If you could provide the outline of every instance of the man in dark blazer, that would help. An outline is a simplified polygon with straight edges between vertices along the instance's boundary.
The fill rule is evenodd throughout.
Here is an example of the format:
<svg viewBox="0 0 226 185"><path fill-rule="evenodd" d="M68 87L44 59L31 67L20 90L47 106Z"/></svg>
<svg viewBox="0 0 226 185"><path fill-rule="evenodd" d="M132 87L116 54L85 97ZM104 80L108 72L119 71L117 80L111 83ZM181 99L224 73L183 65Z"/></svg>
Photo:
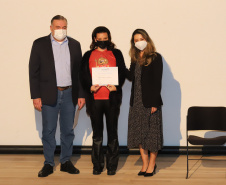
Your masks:
<svg viewBox="0 0 226 185"><path fill-rule="evenodd" d="M70 160L72 155L73 147L74 132L73 128L75 109L77 103L80 110L85 104L84 93L79 80L79 68L82 56L80 43L72 38L67 37L67 19L60 15L58 15L52 18L50 27L51 33L50 35L40 38L34 41L31 52L29 64L29 73L31 97L33 100L34 107L38 110L42 112L42 123L43 127L42 136L43 150L45 159L44 166L38 174L39 177L45 177L52 173L53 173L54 159L54 153L56 146L55 136L58 117L59 115L60 127L61 153L60 158L61 166L61 170L73 174L78 174L80 170L76 169Z"/></svg>

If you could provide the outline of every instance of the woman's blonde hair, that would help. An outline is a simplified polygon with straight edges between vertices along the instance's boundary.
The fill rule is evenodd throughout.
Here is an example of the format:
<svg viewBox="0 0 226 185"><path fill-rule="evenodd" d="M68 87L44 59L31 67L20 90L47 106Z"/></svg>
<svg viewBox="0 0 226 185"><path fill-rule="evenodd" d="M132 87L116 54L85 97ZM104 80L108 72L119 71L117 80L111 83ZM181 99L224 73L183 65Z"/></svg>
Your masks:
<svg viewBox="0 0 226 185"><path fill-rule="evenodd" d="M129 53L129 54L131 58L131 62L138 62L141 66L143 65L148 66L153 60L157 55L156 53L156 49L153 42L146 31L142 29L137 29L133 32L131 40L131 47ZM134 36L137 34L141 34L143 38L147 41L147 45L145 49L144 48L144 53L141 59L140 54L140 50L135 47L134 38Z"/></svg>

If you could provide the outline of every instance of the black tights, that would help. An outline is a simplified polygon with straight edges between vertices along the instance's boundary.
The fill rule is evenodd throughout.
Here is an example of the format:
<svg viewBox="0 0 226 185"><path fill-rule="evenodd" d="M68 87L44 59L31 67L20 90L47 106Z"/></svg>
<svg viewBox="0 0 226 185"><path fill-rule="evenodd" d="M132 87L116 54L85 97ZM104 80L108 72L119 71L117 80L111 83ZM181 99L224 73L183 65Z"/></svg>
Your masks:
<svg viewBox="0 0 226 185"><path fill-rule="evenodd" d="M106 163L107 170L116 170L117 168L119 157L119 150L118 133L117 129L118 125L118 121L119 109L115 107L111 106L109 100L94 100L91 115L91 121L93 132L92 158L93 166L94 164L94 169L101 170L104 168L104 157L102 145L103 139L103 117L105 113L106 120L106 124L108 140L107 144Z"/></svg>

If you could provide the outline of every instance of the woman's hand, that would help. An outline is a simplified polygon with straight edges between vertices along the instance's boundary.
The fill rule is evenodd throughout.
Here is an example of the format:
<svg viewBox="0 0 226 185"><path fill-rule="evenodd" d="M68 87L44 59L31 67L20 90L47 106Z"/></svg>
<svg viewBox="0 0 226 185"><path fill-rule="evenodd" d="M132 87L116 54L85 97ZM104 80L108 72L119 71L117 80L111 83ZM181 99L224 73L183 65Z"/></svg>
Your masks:
<svg viewBox="0 0 226 185"><path fill-rule="evenodd" d="M110 92L112 91L116 91L118 89L113 85L108 85L106 86Z"/></svg>
<svg viewBox="0 0 226 185"><path fill-rule="evenodd" d="M101 86L100 87L97 83L96 85L91 86L90 91L93 92L97 92L98 90Z"/></svg>
<svg viewBox="0 0 226 185"><path fill-rule="evenodd" d="M151 110L151 114L152 114L157 111L157 108L156 107L152 107Z"/></svg>

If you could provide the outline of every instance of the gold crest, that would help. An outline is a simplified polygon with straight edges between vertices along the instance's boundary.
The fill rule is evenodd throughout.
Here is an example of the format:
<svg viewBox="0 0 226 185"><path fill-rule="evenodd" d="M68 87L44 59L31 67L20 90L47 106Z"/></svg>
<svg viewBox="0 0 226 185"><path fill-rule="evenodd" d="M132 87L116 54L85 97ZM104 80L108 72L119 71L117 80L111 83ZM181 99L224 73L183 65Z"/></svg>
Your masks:
<svg viewBox="0 0 226 185"><path fill-rule="evenodd" d="M97 60L96 61L96 67L101 66L106 66L108 64L108 60L105 58L101 57Z"/></svg>

